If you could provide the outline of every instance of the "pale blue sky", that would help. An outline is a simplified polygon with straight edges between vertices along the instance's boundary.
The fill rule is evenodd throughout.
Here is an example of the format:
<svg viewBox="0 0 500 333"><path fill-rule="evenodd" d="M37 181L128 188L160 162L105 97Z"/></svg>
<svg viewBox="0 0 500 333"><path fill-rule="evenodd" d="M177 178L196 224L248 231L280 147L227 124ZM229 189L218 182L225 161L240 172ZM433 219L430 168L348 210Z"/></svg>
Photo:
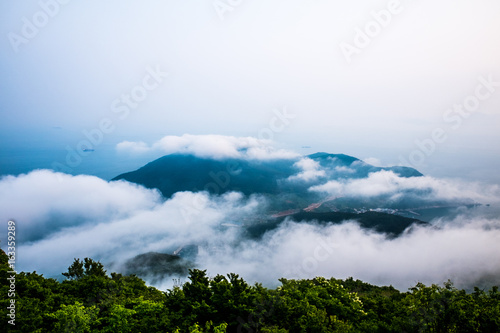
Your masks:
<svg viewBox="0 0 500 333"><path fill-rule="evenodd" d="M448 175L500 181L497 174L499 163L500 85L467 118L453 112L445 121L446 110L475 94L480 77L500 82L500 2L492 0L402 1L359 1L355 3L320 0L233 1L232 10L218 12L227 1L75 1L29 1L0 3L0 157L5 161L12 150L28 147L35 149L74 147L84 138L83 132L99 128L102 119L111 120L113 129L103 136L102 147L112 147L122 141L144 141L150 145L165 135L212 134L239 136L257 136L273 117L273 109L285 107L296 116L287 128L273 136L284 147L303 153L322 151L350 154L361 158L376 157L384 164L399 164L401 156L408 159L418 147L414 140L429 140L435 128L442 128L446 137L417 168L423 172L438 176ZM355 45L357 28L364 29L376 22L372 12L395 8L386 26L373 33L368 46L358 47L348 62L340 45ZM144 99L125 112L122 96L133 92L139 95L145 91ZM169 72L168 77L150 78L150 71ZM39 24L38 31L30 31L29 24ZM144 81L151 89L144 91Z"/></svg>

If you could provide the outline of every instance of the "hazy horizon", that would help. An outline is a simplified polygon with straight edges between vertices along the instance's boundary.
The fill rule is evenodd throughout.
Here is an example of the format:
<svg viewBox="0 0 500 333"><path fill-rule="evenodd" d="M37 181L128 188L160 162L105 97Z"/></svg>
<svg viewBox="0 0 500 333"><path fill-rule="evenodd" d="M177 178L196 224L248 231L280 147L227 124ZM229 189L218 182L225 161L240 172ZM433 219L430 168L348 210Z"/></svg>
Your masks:
<svg viewBox="0 0 500 333"><path fill-rule="evenodd" d="M139 4L134 2L85 2L29 1L2 5L0 64L1 73L0 122L0 174L15 174L37 168L45 168L65 158L67 146L73 149L106 119L110 128L96 148L112 156L115 146L122 141L141 141L151 144L167 135L225 135L239 137L268 137L275 111L285 109L295 117L283 126L276 126L271 136L279 145L302 154L318 152L343 153L363 159L378 159L383 165L397 165L413 156L422 162L412 166L426 174L500 183L497 167L500 163L498 151L500 111L500 24L496 18L500 5L497 1L447 1L439 2L384 1L335 4L325 2L305 3L293 1L239 3L224 10L216 6L217 1L187 3L151 1ZM90 174L105 175L98 170L107 168L88 161ZM436 129L442 129L439 142L425 148ZM455 105L468 104L471 111L456 111ZM117 159L125 161L135 157L115 154ZM32 158L38 153L48 155L43 159ZM485 81L490 85L477 89ZM146 159L131 165L140 166Z"/></svg>

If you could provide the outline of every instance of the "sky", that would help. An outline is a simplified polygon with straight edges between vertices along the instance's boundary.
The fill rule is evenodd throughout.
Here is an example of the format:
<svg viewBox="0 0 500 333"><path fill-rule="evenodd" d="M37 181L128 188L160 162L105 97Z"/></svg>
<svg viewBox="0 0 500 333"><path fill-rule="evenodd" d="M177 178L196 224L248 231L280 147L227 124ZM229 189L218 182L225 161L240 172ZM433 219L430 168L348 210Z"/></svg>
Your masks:
<svg viewBox="0 0 500 333"><path fill-rule="evenodd" d="M151 156L141 158L117 151L117 145L124 142L142 142L151 146L166 136L217 135L273 139L278 147L304 154L320 151L343 153L387 165L406 164L434 176L449 176L499 183L500 103L500 3L494 0L394 1L364 1L348 2L283 0L269 1L206 0L202 1L95 1L29 0L0 3L0 174L17 174L37 168L47 168L58 162L63 164L69 149L93 148L122 162L109 170L98 164L111 163L101 156L86 169L73 168L70 173L91 173L108 179L144 164ZM276 123L277 114L285 115L284 121ZM43 158L35 157L39 151L48 151ZM81 143L91 137L91 148Z"/></svg>
<svg viewBox="0 0 500 333"><path fill-rule="evenodd" d="M158 192L128 183L107 181L124 172L131 171L164 154L180 152L215 158L239 157L244 159L297 158L299 171L292 180L308 181L324 178L324 172L311 160L296 157L321 151L348 154L378 166L403 165L414 167L427 176L417 181L400 178L391 173L378 173L361 180L324 182L310 190L332 195L347 193L360 196L391 195L422 188L437 198L469 198L498 207L500 182L500 19L499 0L385 1L224 0L184 1L165 0L119 1L24 0L0 2L0 219L19 221L18 269L59 276L75 257L91 257L104 262L111 271L133 256L150 251L170 253L183 243L203 244L197 263L214 274L238 272L246 279L274 284L279 277L352 276L372 283L391 284L404 289L419 282L440 283L451 277L459 286L470 287L480 282L498 282L500 231L498 214L459 215L448 221L433 221L434 228L417 228L395 240L361 229L353 223L324 227L290 221L260 241L243 240L235 228L220 232L220 224L263 211L266 206L265 198L234 193L218 196L183 191L165 200Z"/></svg>

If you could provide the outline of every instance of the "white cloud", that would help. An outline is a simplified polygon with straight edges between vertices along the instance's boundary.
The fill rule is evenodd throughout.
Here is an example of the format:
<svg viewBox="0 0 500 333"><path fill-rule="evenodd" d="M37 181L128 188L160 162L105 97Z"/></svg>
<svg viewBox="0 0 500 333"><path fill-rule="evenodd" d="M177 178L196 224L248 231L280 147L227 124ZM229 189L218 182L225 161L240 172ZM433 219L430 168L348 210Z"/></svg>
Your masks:
<svg viewBox="0 0 500 333"><path fill-rule="evenodd" d="M92 257L97 260L102 260L107 264L113 263L117 264L136 255L150 251L166 251L184 244L213 242L226 235L218 229L221 223L234 220L239 221L241 217L255 211L261 200L257 197L246 198L241 193L228 193L221 196L210 197L207 193L178 192L171 199L164 201L157 191L147 189L124 181L108 182L93 176L74 176L56 173L45 169L16 177L11 176L0 179L0 212L2 220L14 219L16 223L18 258L18 268L27 271L35 270L51 275L57 275L65 271L74 258Z"/></svg>
<svg viewBox="0 0 500 333"><path fill-rule="evenodd" d="M464 182L458 180L444 179L439 179L427 176L406 178L400 177L391 171L379 171L381 172L371 173L367 178L340 180L333 180L321 185L311 187L309 191L320 192L326 192L333 195L372 197L383 195L401 195L401 193L412 191L413 194L424 193L421 198L429 201L436 200L448 200L452 201L471 200L482 202L498 201L500 191L498 185L487 185L478 183Z"/></svg>
<svg viewBox="0 0 500 333"><path fill-rule="evenodd" d="M334 170L339 173L353 173L357 172L355 170L345 166L336 166Z"/></svg>
<svg viewBox="0 0 500 333"><path fill-rule="evenodd" d="M373 157L370 157L363 159L364 162L373 166L379 167L383 167L384 166L381 161L380 159Z"/></svg>
<svg viewBox="0 0 500 333"><path fill-rule="evenodd" d="M357 224L352 223L324 226L290 223L273 232L262 242L246 242L234 249L227 248L226 258L206 253L204 260L210 272L222 272L237 271L250 280L263 281L271 284L281 277L296 278L311 278L317 276L344 278L352 276L374 284L389 285L405 290L420 281L427 284L441 283L451 278L459 287L470 288L486 278L490 279L487 283L500 283L500 258L497 253L500 249L500 220L487 220L465 221L459 219L451 222L442 228L429 228L419 227L396 239L388 239L384 236L361 229ZM264 271L259 267L268 267Z"/></svg>
<svg viewBox="0 0 500 333"><path fill-rule="evenodd" d="M91 257L104 263L109 271L119 269L124 261L137 255L151 251L171 253L180 246L190 244L199 245L197 267L208 270L210 274L236 272L251 282L260 281L270 286L276 285L279 277L302 278L321 276L343 278L351 276L373 283L393 285L404 290L420 281L426 283L440 283L451 277L460 287L470 287L482 279L490 278L493 283L499 283L500 269L500 221L469 216L446 222L438 221L437 228L418 228L396 239L388 239L383 235L363 230L353 222L340 225L321 225L288 222L257 241L241 237L242 228L221 228L222 224L240 223L246 217L262 213L266 201L259 197L247 197L234 192L219 196L211 196L207 193L178 192L171 199L163 201L157 192L123 182L107 182L92 176L70 176L43 170L16 177L6 177L0 180L0 204L3 218L16 218L19 235L37 233L39 237L31 241L19 241L18 246L17 270L30 271L35 270L48 276L60 276L75 258ZM59 214L75 219L78 223L69 225L52 217ZM431 185L436 179L415 178ZM171 280L167 276L162 288L170 287Z"/></svg>
<svg viewBox="0 0 500 333"><path fill-rule="evenodd" d="M148 190L135 184L124 182L107 182L97 177L81 175L75 176L44 170L38 170L30 173L17 176L8 176L0 179L0 218L3 222L9 219L15 219L20 225L18 239L31 239L56 232L64 228L72 226L98 222L112 218L121 218L142 210L148 210L161 201L161 195L155 190Z"/></svg>
<svg viewBox="0 0 500 333"><path fill-rule="evenodd" d="M326 175L325 170L322 170L319 162L313 160L309 158L303 158L295 163L294 166L303 170L299 173L297 175L291 176L287 179L291 180L295 180L312 181L317 179Z"/></svg>
<svg viewBox="0 0 500 333"><path fill-rule="evenodd" d="M57 274L64 271L74 258L90 257L101 260L108 264L112 263L117 267L126 260L139 254L153 251L166 252L185 244L201 244L207 242L215 242L226 235L217 229L228 214L237 217L244 211L255 205L254 201L242 202L242 196L227 195L212 199L205 193L180 192L172 198L148 210L139 210L127 217L114 219L110 217L98 224L90 226L80 226L63 230L51 236L35 242L19 246L19 252L24 254L19 261L22 268Z"/></svg>
<svg viewBox="0 0 500 333"><path fill-rule="evenodd" d="M150 151L159 151L168 154L172 154L176 153L183 154L191 154L199 157L206 158L220 159L233 158L256 159L260 160L273 159L286 159L297 158L299 154L289 151L275 148L272 141L268 140L259 139L252 137L238 137L218 135L195 135L185 134L181 136L166 136L149 146L142 142L131 142L125 141L117 145L117 149L122 152L143 153Z"/></svg>

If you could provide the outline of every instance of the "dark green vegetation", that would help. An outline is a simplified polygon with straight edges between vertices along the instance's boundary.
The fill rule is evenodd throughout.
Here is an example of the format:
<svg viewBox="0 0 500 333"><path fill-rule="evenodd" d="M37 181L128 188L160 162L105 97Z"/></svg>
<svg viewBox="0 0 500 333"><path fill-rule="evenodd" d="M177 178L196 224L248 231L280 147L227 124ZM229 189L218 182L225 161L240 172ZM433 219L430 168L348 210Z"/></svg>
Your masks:
<svg viewBox="0 0 500 333"><path fill-rule="evenodd" d="M164 279L165 276L187 276L189 272L189 268L194 268L194 263L184 259L180 256L154 252L148 252L150 253L140 254L125 262L123 273L127 275L136 275L140 277L147 277L151 283L156 283Z"/></svg>
<svg viewBox="0 0 500 333"><path fill-rule="evenodd" d="M238 191L248 195L257 193L279 194L278 180L283 179L294 173L293 162L288 161L258 162L253 163L245 160L232 159L223 161L201 158L190 155L179 155L175 154L162 157L135 171L120 175L112 180L118 180L122 179L142 185L148 188L157 188L167 198L180 191L191 191L195 192L205 190L213 194L219 194L231 191Z"/></svg>
<svg viewBox="0 0 500 333"><path fill-rule="evenodd" d="M418 284L407 292L401 292L391 287L378 287L351 278L346 280L326 279L321 277L310 280L280 280L281 286L275 289L269 289L257 284L252 286L236 275L207 277L205 271L189 270L189 282L165 292L149 287L140 278L113 273L109 277L100 263L87 258L83 261L77 260L69 267L62 283L35 273L9 274L8 258L2 250L0 254L0 289L1 295L0 314L2 318L1 331L22 332L269 332L492 332L500 332L500 293L497 286L486 292L476 288L471 294L455 288L449 282L442 287ZM15 276L15 326L7 323L10 300L8 296L11 276Z"/></svg>

